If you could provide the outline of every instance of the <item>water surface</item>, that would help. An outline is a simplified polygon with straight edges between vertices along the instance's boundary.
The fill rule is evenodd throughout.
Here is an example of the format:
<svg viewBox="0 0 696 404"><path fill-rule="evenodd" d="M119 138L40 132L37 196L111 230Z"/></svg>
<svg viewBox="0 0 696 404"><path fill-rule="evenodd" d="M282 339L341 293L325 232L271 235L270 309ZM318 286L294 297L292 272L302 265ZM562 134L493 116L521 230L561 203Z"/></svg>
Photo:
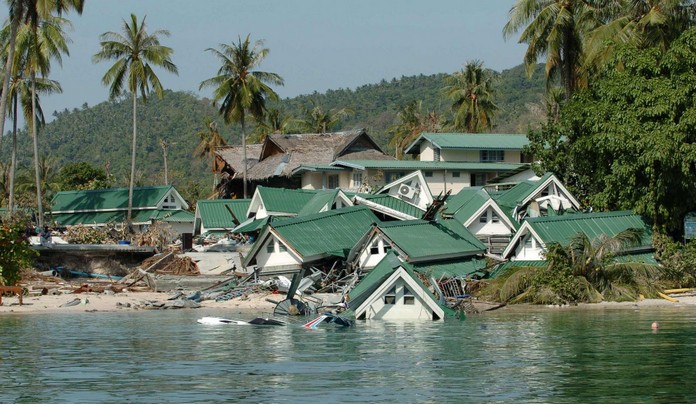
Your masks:
<svg viewBox="0 0 696 404"><path fill-rule="evenodd" d="M0 316L0 402L346 402L692 402L696 394L692 372L696 357L696 312L692 309L648 309L632 310L501 310L461 321L435 322L361 322L350 330L329 326L317 331L295 327L201 326L194 320L205 315L226 315L220 311L187 310L140 312L9 315ZM649 326L656 319L662 326L656 334Z"/></svg>

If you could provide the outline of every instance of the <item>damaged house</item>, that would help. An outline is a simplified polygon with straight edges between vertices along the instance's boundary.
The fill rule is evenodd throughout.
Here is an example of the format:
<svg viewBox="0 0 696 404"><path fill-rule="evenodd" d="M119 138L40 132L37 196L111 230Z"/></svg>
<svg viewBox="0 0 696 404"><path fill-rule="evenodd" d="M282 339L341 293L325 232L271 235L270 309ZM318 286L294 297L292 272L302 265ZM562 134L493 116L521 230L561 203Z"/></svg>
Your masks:
<svg viewBox="0 0 696 404"><path fill-rule="evenodd" d="M250 193L259 185L270 187L320 189L350 188L350 182L354 179L338 175L341 169L331 168L327 165L338 159L393 160L393 157L386 155L364 129L352 131L317 134L279 134L267 136L262 144L247 145L247 177ZM241 146L226 146L216 149L215 168L221 176L221 181L218 187L220 197L238 197L242 195L243 155ZM304 165L312 165L322 169L306 172L302 175L296 175L295 170Z"/></svg>

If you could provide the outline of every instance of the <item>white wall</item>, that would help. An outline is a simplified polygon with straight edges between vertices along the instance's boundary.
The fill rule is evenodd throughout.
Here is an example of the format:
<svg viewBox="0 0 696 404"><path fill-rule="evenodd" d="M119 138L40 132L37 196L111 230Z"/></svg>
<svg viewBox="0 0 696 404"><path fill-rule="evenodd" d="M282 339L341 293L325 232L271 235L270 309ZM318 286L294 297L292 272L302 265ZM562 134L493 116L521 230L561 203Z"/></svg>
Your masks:
<svg viewBox="0 0 696 404"><path fill-rule="evenodd" d="M322 189L322 172L304 172L301 177L301 183L302 189L314 190L317 189Z"/></svg>
<svg viewBox="0 0 696 404"><path fill-rule="evenodd" d="M420 145L420 161L434 161L434 151L431 143L427 141L423 141Z"/></svg>
<svg viewBox="0 0 696 404"><path fill-rule="evenodd" d="M524 237L515 250L515 254L511 259L512 261L523 260L543 260L543 250L537 241L531 236L528 235ZM525 242L526 237L531 237L531 246Z"/></svg>
<svg viewBox="0 0 696 404"><path fill-rule="evenodd" d="M263 269L278 266L301 265L301 261L298 259L288 251L284 252L280 252L280 243L272 234L259 249L256 256L256 264L258 267ZM270 242L274 245L274 253L267 253L267 246Z"/></svg>
<svg viewBox="0 0 696 404"><path fill-rule="evenodd" d="M387 252L392 247L382 238L381 234L375 234L371 240L365 246L359 257L358 264L361 269L372 269L385 257ZM375 243L378 251L377 253L372 253L372 248Z"/></svg>
<svg viewBox="0 0 696 404"><path fill-rule="evenodd" d="M473 234L489 236L498 235L508 236L512 234L510 229L503 221L499 214L497 216L499 221L495 222L493 220L493 214L495 213L492 207L488 207L483 214L475 218L468 228ZM486 218L486 222L482 223L480 220L481 216Z"/></svg>
<svg viewBox="0 0 696 404"><path fill-rule="evenodd" d="M406 284L403 279L400 278L395 281L396 291L396 297L395 304L391 305L386 305L384 299L384 295L373 301L365 310L365 319L404 320L402 319L415 320L433 320L433 315L432 310L425 304L424 300L420 294L423 290L415 290ZM414 304L410 305L404 304L404 286L407 287L414 297ZM386 290L391 290L391 287Z"/></svg>

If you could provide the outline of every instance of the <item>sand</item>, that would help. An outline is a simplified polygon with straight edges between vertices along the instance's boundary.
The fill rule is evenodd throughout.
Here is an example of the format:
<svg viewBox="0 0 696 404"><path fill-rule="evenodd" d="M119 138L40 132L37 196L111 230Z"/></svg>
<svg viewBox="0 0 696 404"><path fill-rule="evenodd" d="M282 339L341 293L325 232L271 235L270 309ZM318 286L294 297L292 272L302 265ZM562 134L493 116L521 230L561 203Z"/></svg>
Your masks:
<svg viewBox="0 0 696 404"><path fill-rule="evenodd" d="M24 303L21 307L16 296L4 296L0 308L0 314L63 313L133 311L143 311L152 302L167 302L173 293L139 292L128 291L114 294L100 293L91 293L27 296L23 298ZM594 304L584 304L565 306L545 306L511 305L500 310L559 309L625 309L648 308L680 308L687 307L696 308L696 296L682 296L677 298L679 302L672 302L662 299L646 299L635 302L605 302ZM276 301L284 300L285 295L268 293L256 293L224 301L206 300L200 301L200 309L179 309L183 310L199 310L203 308L229 310L230 313L255 311L268 313L273 311L275 304L265 299L270 299ZM340 295L323 295L324 302L340 302ZM87 300L87 302L68 307L61 306L76 299Z"/></svg>
<svg viewBox="0 0 696 404"><path fill-rule="evenodd" d="M9 314L51 313L102 312L127 311L143 311L149 302L165 302L174 295L170 293L142 292L122 292L117 294L93 293L29 296L24 296L23 303L20 307L17 296L3 296L0 308L0 315ZM219 302L212 300L204 300L200 302L201 308L232 309L229 311L249 311L272 312L275 304L264 300L268 298L278 301L284 299L284 295L273 294L269 293L254 293L246 297L238 297L230 300ZM86 303L81 302L77 305L66 307L61 306L76 299L87 299ZM182 309L186 310L197 310L195 309Z"/></svg>

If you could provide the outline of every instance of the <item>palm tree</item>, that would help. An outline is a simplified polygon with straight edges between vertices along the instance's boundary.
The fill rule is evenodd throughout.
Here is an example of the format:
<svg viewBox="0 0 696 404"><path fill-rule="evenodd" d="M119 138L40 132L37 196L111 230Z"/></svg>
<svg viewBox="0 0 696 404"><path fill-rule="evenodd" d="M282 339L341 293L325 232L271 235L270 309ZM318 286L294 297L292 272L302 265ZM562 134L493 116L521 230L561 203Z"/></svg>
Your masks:
<svg viewBox="0 0 696 404"><path fill-rule="evenodd" d="M617 44L630 44L640 48L653 47L666 51L671 43L685 31L694 25L694 7L693 2L682 0L617 0L609 3L610 7L603 7L599 16L604 23L589 33L586 45L586 64L588 69L596 68L611 59Z"/></svg>
<svg viewBox="0 0 696 404"><path fill-rule="evenodd" d="M347 108L343 108L336 110L325 111L322 107L314 102L312 102L312 106L311 108L304 106L303 109L303 117L296 120L296 127L295 129L302 133L326 133L332 130L340 123L342 119L353 113L351 109Z"/></svg>
<svg viewBox="0 0 696 404"><path fill-rule="evenodd" d="M484 69L482 61L474 61L466 64L464 69L446 78L447 85L444 89L445 95L453 101L452 109L454 113L453 130L464 130L470 133L477 133L492 129L492 119L498 108L494 101L494 90L491 75Z"/></svg>
<svg viewBox="0 0 696 404"><path fill-rule="evenodd" d="M640 229L627 229L611 237L603 235L593 239L582 233L572 238L568 245L553 244L549 246L546 255L547 267L520 267L504 278L500 291L500 298L505 301L521 302L552 303L566 302L569 296L580 301L595 302L603 300L635 300L639 294L655 294L657 287L655 280L659 274L659 266L616 259L618 255L641 243L644 231Z"/></svg>
<svg viewBox="0 0 696 404"><path fill-rule="evenodd" d="M173 49L160 44L160 36L169 36L169 32L165 30L156 30L150 34L146 31L145 16L140 23L135 15L131 14L130 23L123 19L122 34L114 32L106 32L100 36L101 51L93 56L93 61L97 63L103 61L114 60L115 62L107 71L101 80L103 84L109 86L109 94L112 99L118 97L125 92L129 92L132 96L132 115L133 121L131 166L129 186L128 209L126 222L128 231L132 232L132 218L133 190L135 182L135 166L137 138L137 100L139 92L145 102L152 88L160 99L163 95L163 87L153 69L153 65L178 75L178 69L171 59Z"/></svg>
<svg viewBox="0 0 696 404"><path fill-rule="evenodd" d="M248 140L254 143L259 143L263 141L267 135L274 134L286 134L292 132L292 126L295 121L290 115L286 114L283 110L275 108L269 108L260 121L258 119L254 130L247 140Z"/></svg>
<svg viewBox="0 0 696 404"><path fill-rule="evenodd" d="M230 45L220 43L220 49L209 48L205 51L213 53L222 63L215 76L203 81L198 88L213 87L213 103L221 102L219 110L226 124L233 122L241 124L242 130L243 166L243 196L247 199L247 166L246 143L246 115L250 114L258 120L261 120L266 111L266 100L278 100L278 96L268 84L283 85L283 79L277 74L255 70L267 56L269 50L263 47L264 41L256 40L252 46L249 34L243 42L239 36L238 42Z"/></svg>
<svg viewBox="0 0 696 404"><path fill-rule="evenodd" d="M162 148L163 152L164 174L164 181L165 185L169 185L168 176L168 167L167 154L167 150L169 147L177 144L177 142L170 142L163 140L165 139L160 139L160 145Z"/></svg>
<svg viewBox="0 0 696 404"><path fill-rule="evenodd" d="M546 56L545 72L549 86L558 75L566 91L567 99L580 87L584 84L583 80L587 78L582 70L584 51L584 39L586 34L598 25L594 15L590 0L517 0L509 13L509 20L503 28L504 37L508 38L518 31L523 30L517 42L529 44L524 57L528 75L531 75L539 57Z"/></svg>
<svg viewBox="0 0 696 404"><path fill-rule="evenodd" d="M63 53L69 54L67 44L69 40L64 33L63 27L70 26L69 21L61 17L48 15L42 19L37 19L33 25L23 25L17 33L15 43L17 56L17 60L13 63L13 67L24 69L24 74L30 76L31 88L31 111L29 125L32 135L33 142L35 177L37 198L38 226L43 227L43 200L41 192L41 179L39 166L38 145L38 126L43 124L43 113L39 112L37 89L37 73L41 75L41 79L45 80L50 72L51 60L54 59L61 63ZM60 89L54 85L53 89Z"/></svg>
<svg viewBox="0 0 696 404"><path fill-rule="evenodd" d="M201 141L194 151L193 156L196 156L200 158L210 158L212 161L211 171L215 171L215 164L214 160L216 148L227 145L225 141L220 134L217 127L217 123L209 118L205 118L204 123L205 129L195 134Z"/></svg>
<svg viewBox="0 0 696 404"><path fill-rule="evenodd" d="M413 101L403 106L397 114L398 123L392 126L389 130L391 137L389 143L395 150L395 157L400 160L403 155L403 148L424 132L439 132L441 125L437 115L433 110L424 115L422 112L422 101Z"/></svg>
<svg viewBox="0 0 696 404"><path fill-rule="evenodd" d="M3 78L2 90L1 94L8 94L13 65L15 57L16 39L20 26L24 23L28 23L32 26L37 27L40 20L48 18L54 13L59 16L68 11L73 10L80 14L83 10L84 0L7 0L9 11L10 32L9 32L7 56ZM4 134L4 126L6 117L8 97L0 97L0 136Z"/></svg>

